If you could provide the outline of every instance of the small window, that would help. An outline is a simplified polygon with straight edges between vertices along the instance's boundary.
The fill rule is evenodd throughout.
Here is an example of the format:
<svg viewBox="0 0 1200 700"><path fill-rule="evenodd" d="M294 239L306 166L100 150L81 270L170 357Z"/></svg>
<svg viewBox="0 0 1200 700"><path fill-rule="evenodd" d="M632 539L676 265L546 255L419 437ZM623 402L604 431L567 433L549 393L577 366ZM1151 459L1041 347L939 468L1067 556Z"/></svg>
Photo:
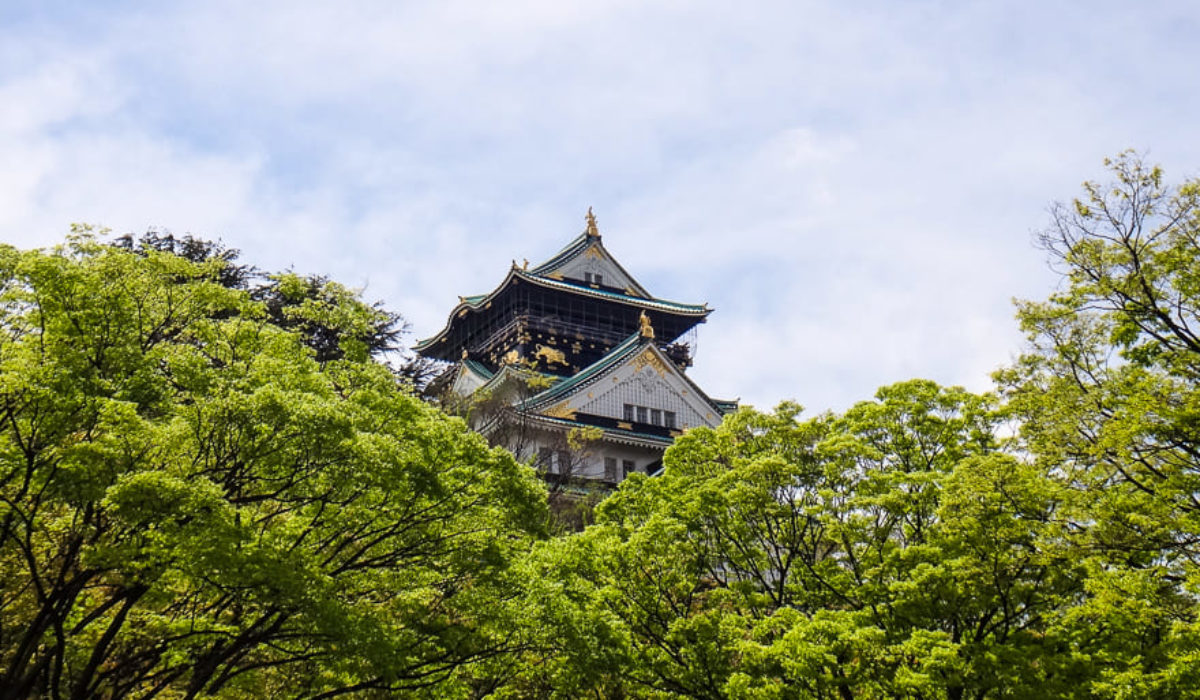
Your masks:
<svg viewBox="0 0 1200 700"><path fill-rule="evenodd" d="M626 478L632 473L636 471L636 466L634 461L630 460L623 460L622 465L622 472L623 470L622 478Z"/></svg>
<svg viewBox="0 0 1200 700"><path fill-rule="evenodd" d="M647 411L646 407L640 406L636 407L637 418L637 422L643 423L647 423Z"/></svg>
<svg viewBox="0 0 1200 700"><path fill-rule="evenodd" d="M568 475L571 473L571 455L569 451L564 450L560 450L557 454L558 459L557 468L554 473Z"/></svg>
<svg viewBox="0 0 1200 700"><path fill-rule="evenodd" d="M615 481L617 477L617 462L616 458L610 457L605 457L605 479L609 481Z"/></svg>
<svg viewBox="0 0 1200 700"><path fill-rule="evenodd" d="M661 410L657 409L650 409L650 421L653 425L658 426L662 426L662 414Z"/></svg>
<svg viewBox="0 0 1200 700"><path fill-rule="evenodd" d="M537 461L537 466L544 470L549 471L552 465L552 458L553 452L551 448L547 447L543 447L539 449Z"/></svg>
<svg viewBox="0 0 1200 700"><path fill-rule="evenodd" d="M664 411L664 416L666 428L673 429L677 428L676 419L676 414L671 411Z"/></svg>
<svg viewBox="0 0 1200 700"><path fill-rule="evenodd" d="M603 284L603 278L601 274L592 274L592 282L597 285Z"/></svg>
<svg viewBox="0 0 1200 700"><path fill-rule="evenodd" d="M624 404L624 420L627 422L633 422L636 420L635 415L635 406L630 404Z"/></svg>
<svg viewBox="0 0 1200 700"><path fill-rule="evenodd" d="M593 276L591 272L584 272L583 277L584 275L584 280L585 282L590 284L593 280Z"/></svg>

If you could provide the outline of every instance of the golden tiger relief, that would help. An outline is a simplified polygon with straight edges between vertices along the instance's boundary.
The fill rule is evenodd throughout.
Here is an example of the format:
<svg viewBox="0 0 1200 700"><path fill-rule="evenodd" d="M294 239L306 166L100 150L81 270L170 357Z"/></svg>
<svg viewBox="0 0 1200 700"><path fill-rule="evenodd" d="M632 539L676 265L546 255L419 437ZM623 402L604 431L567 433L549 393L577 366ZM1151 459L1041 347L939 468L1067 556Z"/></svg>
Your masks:
<svg viewBox="0 0 1200 700"><path fill-rule="evenodd" d="M564 352L560 350L546 346L542 344L537 344L536 349L535 357L540 360L544 361L548 365L559 364L568 365Z"/></svg>

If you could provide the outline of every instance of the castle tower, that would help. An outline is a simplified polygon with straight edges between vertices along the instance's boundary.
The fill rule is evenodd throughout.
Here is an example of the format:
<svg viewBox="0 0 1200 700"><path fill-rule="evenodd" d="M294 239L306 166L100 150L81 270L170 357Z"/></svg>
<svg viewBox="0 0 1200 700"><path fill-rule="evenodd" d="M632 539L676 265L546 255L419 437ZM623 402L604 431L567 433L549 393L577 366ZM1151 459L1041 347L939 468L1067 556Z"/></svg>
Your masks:
<svg viewBox="0 0 1200 700"><path fill-rule="evenodd" d="M723 414L736 408L736 402L712 400L684 374L691 363L690 346L678 340L712 313L706 305L683 304L654 297L627 272L605 248L594 216L589 208L586 230L550 259L534 267L514 263L501 283L489 294L461 297L442 330L414 347L423 356L454 363L435 383L445 395L492 408L470 411L471 426L523 458L534 457L549 476L597 479L614 485L632 471L653 472L659 468L663 451L687 428L718 425Z"/></svg>

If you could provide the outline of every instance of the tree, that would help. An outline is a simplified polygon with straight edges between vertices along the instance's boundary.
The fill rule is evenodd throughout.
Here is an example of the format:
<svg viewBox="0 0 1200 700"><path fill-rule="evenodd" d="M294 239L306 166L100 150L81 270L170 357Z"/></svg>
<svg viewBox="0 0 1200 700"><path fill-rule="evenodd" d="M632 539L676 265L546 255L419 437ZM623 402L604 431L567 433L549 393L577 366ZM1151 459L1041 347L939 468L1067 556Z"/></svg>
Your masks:
<svg viewBox="0 0 1200 700"><path fill-rule="evenodd" d="M1061 603L1082 588L1083 573L1053 545L1058 539L1056 483L1005 450L995 431L1003 418L985 397L919 380L882 388L874 401L860 403L843 415L800 421L797 406L784 404L772 415L744 409L715 429L692 429L668 451L662 478L631 477L598 509L598 524L575 537L539 544L535 550L533 607L553 632L514 684L540 693L626 695L638 697L959 698L996 694L1068 696L1086 675L1054 630Z"/></svg>
<svg viewBox="0 0 1200 700"><path fill-rule="evenodd" d="M1051 208L1051 223L1039 238L1064 277L1063 289L1044 303L1021 303L1018 315L1032 345L1016 366L997 376L1022 422L1025 447L1068 488L1072 538L1090 571L1089 594L1072 614L1079 625L1092 627L1088 642L1094 663L1106 671L1096 690L1107 694L1176 697L1197 692L1196 649L1200 647L1196 593L1200 588L1200 360L1200 179L1166 185L1161 168L1147 165L1135 153L1127 152L1106 162L1113 179L1108 183L1085 182L1083 197Z"/></svg>
<svg viewBox="0 0 1200 700"><path fill-rule="evenodd" d="M386 310L380 301L369 305L361 302L356 293L322 275L299 275L291 271L268 274L255 267L238 263L240 251L215 242L187 235L177 237L170 233L152 230L138 237L128 234L115 239L114 244L123 249L143 254L153 251L171 254L195 263L221 262L214 281L229 289L249 290L252 299L263 303L270 321L280 327L298 333L315 352L316 359L322 362L341 359L349 352L357 357L365 354L377 359L399 358L393 365L397 374L421 390L435 376L437 369L432 361L403 351L401 340L409 328L400 314Z"/></svg>
<svg viewBox="0 0 1200 700"><path fill-rule="evenodd" d="M531 471L413 396L389 370L358 351L319 359L307 335L274 324L268 306L229 280L223 255L192 261L148 246L134 253L101 243L84 229L50 252L0 248L0 611L0 697L195 696L206 695L326 697L353 692L398 691L444 696L469 692L474 667L508 651L517 641L504 601L514 597L513 561L545 524L544 490ZM353 338L370 311L351 294L323 298L321 321Z"/></svg>
<svg viewBox="0 0 1200 700"><path fill-rule="evenodd" d="M521 409L526 402L552 385L556 377L539 371L531 359L505 365L503 380L463 395L456 393L453 386L457 370L451 366L423 392L444 411L462 418L474 429L483 434L492 446L508 450L521 459L528 461L539 471L547 486L552 525L555 530L579 530L592 521L595 504L608 493L608 488L583 475L587 466L595 457L595 448L604 433L600 428L584 426L563 430L548 430L535 414Z"/></svg>

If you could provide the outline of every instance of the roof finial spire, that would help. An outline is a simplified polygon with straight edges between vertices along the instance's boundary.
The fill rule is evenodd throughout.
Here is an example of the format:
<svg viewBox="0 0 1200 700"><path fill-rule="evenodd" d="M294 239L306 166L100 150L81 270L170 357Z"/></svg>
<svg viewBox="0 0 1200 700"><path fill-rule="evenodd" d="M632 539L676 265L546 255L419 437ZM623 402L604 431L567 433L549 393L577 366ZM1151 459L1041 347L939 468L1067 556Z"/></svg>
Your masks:
<svg viewBox="0 0 1200 700"><path fill-rule="evenodd" d="M599 238L600 234L598 228L596 218L590 205L586 214L587 227L586 232L589 237L594 237Z"/></svg>

